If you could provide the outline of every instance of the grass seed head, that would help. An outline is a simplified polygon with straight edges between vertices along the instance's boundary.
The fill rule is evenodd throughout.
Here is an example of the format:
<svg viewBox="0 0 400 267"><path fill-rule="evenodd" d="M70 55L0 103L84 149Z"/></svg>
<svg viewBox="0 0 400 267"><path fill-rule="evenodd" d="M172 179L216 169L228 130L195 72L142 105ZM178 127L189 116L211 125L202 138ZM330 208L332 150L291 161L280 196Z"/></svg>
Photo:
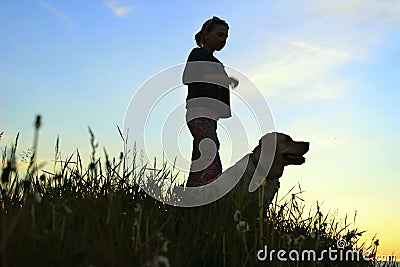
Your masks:
<svg viewBox="0 0 400 267"><path fill-rule="evenodd" d="M35 128L38 129L40 128L41 124L41 115L37 115L36 117L35 124Z"/></svg>

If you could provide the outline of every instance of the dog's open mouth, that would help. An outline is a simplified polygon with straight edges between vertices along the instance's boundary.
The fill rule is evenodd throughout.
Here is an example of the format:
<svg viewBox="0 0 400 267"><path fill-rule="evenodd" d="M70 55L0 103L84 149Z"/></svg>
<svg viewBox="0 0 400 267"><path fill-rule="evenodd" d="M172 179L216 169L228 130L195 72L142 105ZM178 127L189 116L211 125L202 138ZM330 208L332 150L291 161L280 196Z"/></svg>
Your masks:
<svg viewBox="0 0 400 267"><path fill-rule="evenodd" d="M290 162L294 164L301 164L305 162L305 157L304 159L303 155L290 154L286 153L285 155L284 153L284 158L285 160Z"/></svg>

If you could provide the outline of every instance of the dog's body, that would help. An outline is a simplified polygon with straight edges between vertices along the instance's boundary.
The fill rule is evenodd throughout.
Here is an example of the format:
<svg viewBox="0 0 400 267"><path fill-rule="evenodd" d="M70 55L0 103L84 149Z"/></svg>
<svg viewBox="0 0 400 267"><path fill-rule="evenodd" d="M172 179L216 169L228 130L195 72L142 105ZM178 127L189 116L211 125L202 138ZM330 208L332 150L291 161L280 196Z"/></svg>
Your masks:
<svg viewBox="0 0 400 267"><path fill-rule="evenodd" d="M244 157L218 177L216 181L223 185L225 181L217 181L220 179L234 179L233 175L241 175L240 180L233 191L241 194L245 200L246 206L256 203L258 196L258 192L249 192L249 189L254 188L253 190L259 186L263 187L264 196L263 194L264 203L268 204L271 203L280 186L279 179L283 174L284 167L288 165L302 165L305 161L304 155L309 149L309 142L299 142L293 141L291 137L285 134L279 133L268 133L261 138L258 145L249 155ZM229 175L224 174L226 171Z"/></svg>

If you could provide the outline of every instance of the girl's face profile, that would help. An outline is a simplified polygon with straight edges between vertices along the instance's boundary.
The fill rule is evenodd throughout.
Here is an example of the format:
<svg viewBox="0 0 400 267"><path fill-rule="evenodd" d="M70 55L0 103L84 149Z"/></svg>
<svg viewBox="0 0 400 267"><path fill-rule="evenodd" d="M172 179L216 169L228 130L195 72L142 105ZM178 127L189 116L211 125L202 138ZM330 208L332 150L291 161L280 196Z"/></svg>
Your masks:
<svg viewBox="0 0 400 267"><path fill-rule="evenodd" d="M204 45L210 52L219 51L225 46L227 37L228 37L228 28L224 25L220 24L216 24L211 31L212 32L205 32L204 39Z"/></svg>

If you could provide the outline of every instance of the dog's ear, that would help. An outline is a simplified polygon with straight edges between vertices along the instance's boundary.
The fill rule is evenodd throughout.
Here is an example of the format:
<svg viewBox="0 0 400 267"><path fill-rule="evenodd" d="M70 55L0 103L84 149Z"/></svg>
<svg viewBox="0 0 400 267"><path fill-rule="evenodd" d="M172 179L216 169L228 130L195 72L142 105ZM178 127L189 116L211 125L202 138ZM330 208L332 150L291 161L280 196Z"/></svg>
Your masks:
<svg viewBox="0 0 400 267"><path fill-rule="evenodd" d="M261 150L264 143L264 151L266 150L265 147L270 147L268 148L275 147L276 147L277 137L277 135L280 133L273 132L272 133L268 133L262 137L259 141L257 146L253 149L252 154L253 157L258 161L260 158Z"/></svg>
<svg viewBox="0 0 400 267"><path fill-rule="evenodd" d="M274 132L264 135L259 141L259 146L264 146L268 147L275 146L276 148L276 144L278 140L278 135L279 137L280 133Z"/></svg>
<svg viewBox="0 0 400 267"><path fill-rule="evenodd" d="M259 144L253 151L252 157L256 159L257 163L256 171L254 173L249 185L249 192L253 192L261 185L268 175L269 170L273 163L275 154L276 146L276 141L277 133L268 133L261 138Z"/></svg>

